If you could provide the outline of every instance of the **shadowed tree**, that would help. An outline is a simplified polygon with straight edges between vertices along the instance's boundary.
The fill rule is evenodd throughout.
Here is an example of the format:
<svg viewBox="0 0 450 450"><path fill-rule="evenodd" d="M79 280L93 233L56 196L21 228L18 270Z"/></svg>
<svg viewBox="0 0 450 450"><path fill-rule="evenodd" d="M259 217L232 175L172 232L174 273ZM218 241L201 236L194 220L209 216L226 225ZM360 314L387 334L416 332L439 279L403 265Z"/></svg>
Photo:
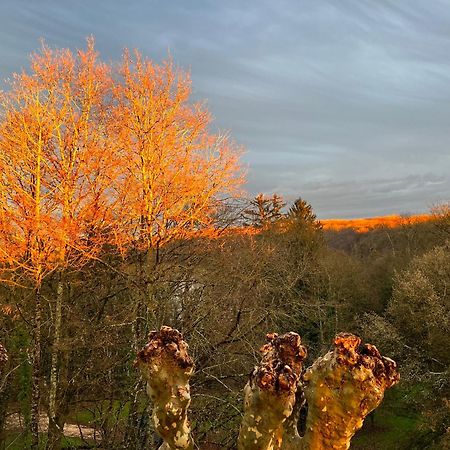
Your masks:
<svg viewBox="0 0 450 450"><path fill-rule="evenodd" d="M310 204L301 198L298 198L289 209L287 215L287 219L291 221L297 221L303 223L312 227L316 229L321 229L322 227L321 223L318 220Z"/></svg>
<svg viewBox="0 0 450 450"><path fill-rule="evenodd" d="M261 193L250 201L249 207L243 213L244 219L248 225L254 226L258 228L263 228L282 218L283 214L282 209L285 205L281 197L274 193L272 197L268 197Z"/></svg>

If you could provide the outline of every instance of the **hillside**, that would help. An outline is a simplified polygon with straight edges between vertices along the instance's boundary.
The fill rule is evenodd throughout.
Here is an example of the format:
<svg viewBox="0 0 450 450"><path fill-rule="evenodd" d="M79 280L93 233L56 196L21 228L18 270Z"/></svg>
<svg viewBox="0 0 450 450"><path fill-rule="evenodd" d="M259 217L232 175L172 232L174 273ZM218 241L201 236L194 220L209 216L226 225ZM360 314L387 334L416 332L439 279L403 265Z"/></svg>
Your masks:
<svg viewBox="0 0 450 450"><path fill-rule="evenodd" d="M378 227L382 227L395 228L403 225L419 223L430 221L434 217L426 213L421 215L405 216L395 215L391 215L367 218L343 219L325 219L320 221L322 224L324 229L337 231L345 229L352 229L359 233L363 233Z"/></svg>

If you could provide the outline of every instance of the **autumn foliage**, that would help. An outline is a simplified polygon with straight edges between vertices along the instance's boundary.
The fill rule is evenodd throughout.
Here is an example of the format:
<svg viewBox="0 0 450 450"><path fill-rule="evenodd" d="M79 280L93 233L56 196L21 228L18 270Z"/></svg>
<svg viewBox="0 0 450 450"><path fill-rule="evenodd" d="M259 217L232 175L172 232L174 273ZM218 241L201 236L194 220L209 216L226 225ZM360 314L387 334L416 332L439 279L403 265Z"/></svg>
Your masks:
<svg viewBox="0 0 450 450"><path fill-rule="evenodd" d="M3 270L15 271L19 269L31 279L39 283L45 275L55 270L94 257L104 243L121 244L144 241L150 246L159 245L190 230L209 226L218 203L223 196L235 191L242 181L238 162L240 150L229 137L209 133L211 117L204 104L190 104L191 85L189 74L175 67L170 59L158 65L136 53L126 52L118 69L99 61L93 42L89 39L87 48L74 54L68 50L53 50L45 46L31 58L31 72L15 75L8 92L1 94L0 154L0 263Z"/></svg>
<svg viewBox="0 0 450 450"><path fill-rule="evenodd" d="M215 209L220 201L219 192L222 196L234 192L241 182L238 161L240 151L228 136L212 134L208 130L211 123L211 116L203 103L189 103L191 86L188 74L176 68L171 60L157 66L137 53L133 56L126 52L120 69L121 81L114 86L113 95L117 106L114 110L117 138L124 160L123 165L126 169L120 179L119 196L123 209L120 214L126 219L125 236L141 243L147 248L163 245L172 239L184 236L189 231L203 229L211 225Z"/></svg>
<svg viewBox="0 0 450 450"><path fill-rule="evenodd" d="M93 240L97 237L95 231L104 226L111 214L111 206L115 200L110 189L111 177L118 178L113 172L114 155L108 142L106 123L108 119L108 92L111 87L110 68L98 62L91 40L86 51L79 51L76 56L67 50L52 50L43 46L42 53L32 56L31 73L16 74L9 92L2 94L2 120L0 124L1 212L0 245L2 249L1 265L12 270L21 269L23 275L39 284L46 275L57 268L75 264L81 257L92 256L98 249Z"/></svg>

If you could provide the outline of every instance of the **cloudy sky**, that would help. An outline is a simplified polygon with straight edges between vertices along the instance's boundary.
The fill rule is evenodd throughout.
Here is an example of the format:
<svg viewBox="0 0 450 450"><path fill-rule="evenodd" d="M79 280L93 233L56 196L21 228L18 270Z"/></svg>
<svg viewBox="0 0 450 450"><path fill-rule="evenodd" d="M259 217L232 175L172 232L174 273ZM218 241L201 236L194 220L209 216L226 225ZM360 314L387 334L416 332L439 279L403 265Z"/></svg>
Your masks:
<svg viewBox="0 0 450 450"><path fill-rule="evenodd" d="M191 71L196 99L207 99L218 129L230 130L235 139L246 147L245 162L248 168L248 194L277 192L290 201L300 196L311 202L319 217L357 217L396 213L426 212L433 204L450 200L450 0L204 0L0 0L0 80L28 66L28 55L39 46L40 37L53 46L76 48L84 45L86 35L95 35L98 50L106 61L119 59L123 47L137 48L156 61L162 60L169 51L178 64Z"/></svg>

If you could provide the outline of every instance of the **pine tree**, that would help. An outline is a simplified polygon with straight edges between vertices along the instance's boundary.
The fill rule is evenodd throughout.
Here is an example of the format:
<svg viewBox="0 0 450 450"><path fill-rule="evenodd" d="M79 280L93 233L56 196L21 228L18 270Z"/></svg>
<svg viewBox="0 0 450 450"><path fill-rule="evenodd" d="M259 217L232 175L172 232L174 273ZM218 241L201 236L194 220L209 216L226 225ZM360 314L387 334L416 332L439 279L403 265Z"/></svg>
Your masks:
<svg viewBox="0 0 450 450"><path fill-rule="evenodd" d="M250 207L244 211L243 215L247 225L254 226L258 228L263 228L274 222L275 222L283 217L282 209L285 205L282 198L278 194L273 194L272 197L265 196L264 194L260 193L254 199L250 201Z"/></svg>
<svg viewBox="0 0 450 450"><path fill-rule="evenodd" d="M313 211L312 206L305 200L299 197L293 204L290 208L287 214L287 218L291 221L293 221L306 224L316 229L321 229L322 225Z"/></svg>

